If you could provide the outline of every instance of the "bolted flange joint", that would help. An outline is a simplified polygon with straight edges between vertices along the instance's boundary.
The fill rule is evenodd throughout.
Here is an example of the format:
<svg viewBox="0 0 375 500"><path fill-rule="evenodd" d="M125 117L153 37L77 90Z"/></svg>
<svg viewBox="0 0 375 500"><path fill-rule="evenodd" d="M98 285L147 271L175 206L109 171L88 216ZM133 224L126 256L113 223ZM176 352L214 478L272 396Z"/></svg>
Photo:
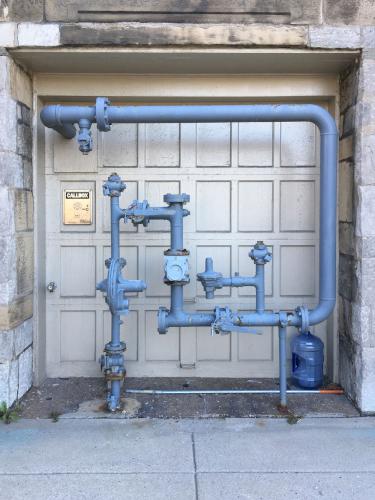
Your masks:
<svg viewBox="0 0 375 500"><path fill-rule="evenodd" d="M168 329L167 318L168 315L170 311L165 307L159 307L158 314L158 333L161 334L166 334Z"/></svg>
<svg viewBox="0 0 375 500"><path fill-rule="evenodd" d="M303 335L303 333L307 333L309 330L309 312L307 307L303 306L297 306L296 311L297 315L300 317L301 321L300 331Z"/></svg>
<svg viewBox="0 0 375 500"><path fill-rule="evenodd" d="M110 103L109 99L105 97L98 97L96 100L96 119L97 127L99 131L106 132L111 129L111 125L109 121L108 114L108 107Z"/></svg>
<svg viewBox="0 0 375 500"><path fill-rule="evenodd" d="M185 193L177 194L166 193L163 197L164 202L170 205L175 204L185 204L189 202L190 200L190 195Z"/></svg>

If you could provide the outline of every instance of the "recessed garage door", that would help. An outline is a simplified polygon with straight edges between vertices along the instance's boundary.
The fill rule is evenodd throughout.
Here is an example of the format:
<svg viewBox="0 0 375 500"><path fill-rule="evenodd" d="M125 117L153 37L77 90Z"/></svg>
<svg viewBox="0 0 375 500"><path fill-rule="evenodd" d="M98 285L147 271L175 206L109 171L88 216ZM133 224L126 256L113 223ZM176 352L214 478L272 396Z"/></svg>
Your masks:
<svg viewBox="0 0 375 500"><path fill-rule="evenodd" d="M104 260L109 256L109 198L102 195L102 182L115 170L126 182L127 188L120 200L121 206L128 206L134 198L148 199L151 205L162 205L163 193L190 193L190 216L185 219L185 247L190 250L191 283L184 288L186 310L208 311L218 304L240 310L255 309L254 288L219 289L214 300L206 300L200 284L196 282L195 274L203 270L205 256L213 256L215 269L226 275L236 272L246 275L254 274L254 266L248 256L249 248L259 239L271 247L274 261L266 266L266 305L269 310L290 308L303 303L311 308L317 301L319 170L318 137L316 127L308 123L244 123L176 124L134 124L114 125L110 133L93 133L95 145L91 155L81 156L75 141L67 141L51 130L46 130L46 279L57 284L56 291L47 294L47 376L93 376L99 374L98 358L110 334L110 316L101 293L95 291L95 284L105 276ZM128 263L126 277L144 279L149 287L145 292L131 296L130 315L124 318L122 335L128 346L126 354L128 376L207 376L270 377L278 374L277 329L263 328L263 335L237 334L211 337L209 328L172 329L164 336L158 335L156 313L159 306L169 306L169 287L163 284L163 251L170 246L167 222L153 222L146 228L121 224L121 250ZM93 196L91 224L64 224L63 201L64 191L89 190ZM326 323L314 330L326 342Z"/></svg>

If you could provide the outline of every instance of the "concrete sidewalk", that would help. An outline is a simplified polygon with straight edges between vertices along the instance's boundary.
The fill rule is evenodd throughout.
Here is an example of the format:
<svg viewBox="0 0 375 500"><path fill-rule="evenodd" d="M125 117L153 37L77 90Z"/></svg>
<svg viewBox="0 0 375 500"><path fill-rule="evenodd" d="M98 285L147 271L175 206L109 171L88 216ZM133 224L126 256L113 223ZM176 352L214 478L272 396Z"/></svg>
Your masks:
<svg viewBox="0 0 375 500"><path fill-rule="evenodd" d="M375 475L375 418L306 418L291 426L285 419L230 419L184 420L177 421L149 419L81 419L65 417L54 423L49 420L23 420L10 425L0 425L0 498L23 499L131 499L170 500L247 499L341 499L369 500L374 497Z"/></svg>

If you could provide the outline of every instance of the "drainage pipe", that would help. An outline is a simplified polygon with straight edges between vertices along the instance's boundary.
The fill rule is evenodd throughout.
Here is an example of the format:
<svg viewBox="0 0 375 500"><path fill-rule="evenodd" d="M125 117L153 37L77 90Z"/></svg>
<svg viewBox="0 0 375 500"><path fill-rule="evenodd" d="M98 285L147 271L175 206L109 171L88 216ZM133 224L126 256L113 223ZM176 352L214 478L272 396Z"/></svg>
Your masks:
<svg viewBox="0 0 375 500"><path fill-rule="evenodd" d="M280 394L280 406L286 407L287 403L287 382L286 359L286 337L287 331L286 327L280 326L279 329L279 378L280 390L279 388Z"/></svg>
<svg viewBox="0 0 375 500"><path fill-rule="evenodd" d="M288 324L299 327L317 324L327 319L333 310L336 298L336 180L337 158L337 130L335 122L331 115L322 107L312 104L280 104L234 105L200 105L126 106L109 106L107 98L98 98L96 106L68 106L50 105L41 110L41 120L46 126L54 129L68 139L72 138L75 127L80 121L85 120L98 125L98 129L104 131L109 130L112 123L183 123L206 122L289 122L310 121L318 127L320 132L320 226L319 269L319 304L309 312L304 325L302 316L295 312L288 313ZM250 313L237 316L238 323L251 326L265 325L276 326L280 324L278 313ZM184 318L183 326L188 326L189 318ZM89 144L85 151L89 150Z"/></svg>

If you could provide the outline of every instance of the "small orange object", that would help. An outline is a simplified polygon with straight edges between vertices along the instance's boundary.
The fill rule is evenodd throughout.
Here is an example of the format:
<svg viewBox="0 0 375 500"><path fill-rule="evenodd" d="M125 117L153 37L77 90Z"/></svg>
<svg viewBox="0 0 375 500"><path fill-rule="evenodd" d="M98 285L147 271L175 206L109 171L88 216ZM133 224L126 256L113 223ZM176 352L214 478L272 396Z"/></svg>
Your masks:
<svg viewBox="0 0 375 500"><path fill-rule="evenodd" d="M333 394L337 395L344 394L344 390L342 389L321 389L320 388L319 393L324 394Z"/></svg>

